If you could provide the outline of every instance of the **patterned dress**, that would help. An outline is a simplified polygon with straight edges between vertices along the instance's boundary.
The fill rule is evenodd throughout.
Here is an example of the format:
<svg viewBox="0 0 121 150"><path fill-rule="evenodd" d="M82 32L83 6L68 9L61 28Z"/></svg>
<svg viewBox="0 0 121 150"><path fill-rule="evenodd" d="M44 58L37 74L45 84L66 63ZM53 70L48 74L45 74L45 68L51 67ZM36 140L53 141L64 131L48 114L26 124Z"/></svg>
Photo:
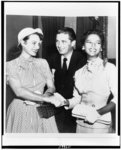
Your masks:
<svg viewBox="0 0 121 150"><path fill-rule="evenodd" d="M19 98L14 98L10 105L9 106L7 111L7 115L6 132L11 133L57 133L58 131L55 121L55 120L54 116L51 117L46 119L46 118L41 117L38 110L42 108L41 104L38 104L35 102L27 100L23 100ZM7 84L9 84L9 80L12 78L16 78L18 81L18 78L22 86L30 91L41 94L43 94L44 88L46 84L47 79L52 79L52 77L48 64L45 59L43 59L39 58L39 59L31 57L31 58L27 60L21 56L19 56L19 57L13 60L6 63Z"/></svg>
<svg viewBox="0 0 121 150"><path fill-rule="evenodd" d="M113 97L112 101L116 103L117 99L117 82L116 67L112 64L108 62L107 63L105 67L103 65L103 61L102 59L98 57L96 60L92 61L88 61L86 65L80 69L75 73L75 87L73 95L74 96L71 100L70 98L70 108L72 108L77 104L83 104L87 105L91 107L96 107L94 108L99 109L103 107L107 104L108 98L112 91ZM78 118L77 121L77 132L80 133L104 133L111 132L111 124L104 124L95 122L94 124L89 124L87 123L83 120ZM111 122L111 114L110 112L106 114L105 115L105 119L109 120L109 118Z"/></svg>

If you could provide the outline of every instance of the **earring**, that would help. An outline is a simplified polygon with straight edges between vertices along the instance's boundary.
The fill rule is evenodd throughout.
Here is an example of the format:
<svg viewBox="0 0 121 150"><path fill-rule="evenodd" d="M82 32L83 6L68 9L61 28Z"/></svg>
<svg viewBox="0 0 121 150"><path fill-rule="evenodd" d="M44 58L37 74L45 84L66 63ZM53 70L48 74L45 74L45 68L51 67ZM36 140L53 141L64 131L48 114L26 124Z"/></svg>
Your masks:
<svg viewBox="0 0 121 150"><path fill-rule="evenodd" d="M85 47L83 45L82 50L85 50Z"/></svg>

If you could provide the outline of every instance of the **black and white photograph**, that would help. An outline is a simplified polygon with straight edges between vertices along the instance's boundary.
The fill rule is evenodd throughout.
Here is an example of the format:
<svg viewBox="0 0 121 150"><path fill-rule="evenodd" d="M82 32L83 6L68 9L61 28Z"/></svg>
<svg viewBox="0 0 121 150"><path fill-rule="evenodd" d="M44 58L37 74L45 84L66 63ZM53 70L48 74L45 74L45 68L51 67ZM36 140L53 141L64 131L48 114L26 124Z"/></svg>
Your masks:
<svg viewBox="0 0 121 150"><path fill-rule="evenodd" d="M43 148L89 148L93 147L112 148L120 148L120 84L119 80L120 76L120 31L119 27L120 21L120 1L111 1L107 2L101 1L84 1L48 1L2 1L2 49L1 53L2 63L2 102L1 106L2 114L2 131L1 135L3 148Z"/></svg>

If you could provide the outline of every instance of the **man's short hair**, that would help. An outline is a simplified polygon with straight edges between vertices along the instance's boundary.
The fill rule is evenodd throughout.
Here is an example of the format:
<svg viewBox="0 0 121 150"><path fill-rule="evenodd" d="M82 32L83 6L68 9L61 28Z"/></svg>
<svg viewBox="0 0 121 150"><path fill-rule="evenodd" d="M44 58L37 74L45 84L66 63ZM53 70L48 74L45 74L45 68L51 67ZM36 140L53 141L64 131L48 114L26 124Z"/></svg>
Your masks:
<svg viewBox="0 0 121 150"><path fill-rule="evenodd" d="M68 34L71 41L76 40L76 35L73 29L69 27L65 27L60 29L57 31L57 34L64 33L64 34Z"/></svg>

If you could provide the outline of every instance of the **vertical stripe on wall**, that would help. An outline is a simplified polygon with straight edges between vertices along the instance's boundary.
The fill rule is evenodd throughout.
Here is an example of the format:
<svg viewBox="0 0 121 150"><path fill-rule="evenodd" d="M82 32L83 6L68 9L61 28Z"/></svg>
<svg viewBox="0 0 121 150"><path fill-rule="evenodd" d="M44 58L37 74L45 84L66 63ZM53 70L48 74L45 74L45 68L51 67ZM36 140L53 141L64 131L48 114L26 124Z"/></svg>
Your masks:
<svg viewBox="0 0 121 150"><path fill-rule="evenodd" d="M76 28L77 32L76 30L77 35L76 33L77 39L77 49L80 50L81 50L81 45L82 47L81 43L81 40L83 36L84 33L90 29L92 29L92 23L89 18L90 17L77 17L77 30Z"/></svg>
<svg viewBox="0 0 121 150"><path fill-rule="evenodd" d="M64 23L65 17L58 17L54 16L54 17L47 16L43 16L41 17L42 23L42 25L44 36L42 48L43 48L42 56L43 58L47 58L54 53L57 52L55 44L55 39L58 28L59 29L63 27L64 27Z"/></svg>
<svg viewBox="0 0 121 150"><path fill-rule="evenodd" d="M41 16L39 16L38 19L38 28L42 29L43 32L42 23ZM39 49L38 55L41 59L42 56L42 52L43 50L42 47L42 43L40 46L40 51Z"/></svg>
<svg viewBox="0 0 121 150"><path fill-rule="evenodd" d="M75 32L76 34L76 17L65 17L65 27L69 27L73 28L73 29Z"/></svg>
<svg viewBox="0 0 121 150"><path fill-rule="evenodd" d="M38 26L38 16L33 16L33 28L37 28Z"/></svg>
<svg viewBox="0 0 121 150"><path fill-rule="evenodd" d="M18 43L16 42L18 42L17 39L18 34L20 30L26 27L32 27L33 25L33 21L32 16L28 16L16 15L7 15L6 18L6 55L7 61L14 59L20 55L21 52L22 51L18 49L17 46Z"/></svg>
<svg viewBox="0 0 121 150"><path fill-rule="evenodd" d="M41 17L39 16L34 16L32 17L33 19L33 28L39 28L43 30L42 28L42 24ZM41 58L42 56L42 45L41 43L40 48L37 54L37 57Z"/></svg>
<svg viewBox="0 0 121 150"><path fill-rule="evenodd" d="M108 30L107 28L108 32L107 30L108 34L107 32L108 36L106 37L108 37L107 42L108 40L107 48L107 52L108 58L114 58L115 60L116 56L116 17L114 16L108 16Z"/></svg>

